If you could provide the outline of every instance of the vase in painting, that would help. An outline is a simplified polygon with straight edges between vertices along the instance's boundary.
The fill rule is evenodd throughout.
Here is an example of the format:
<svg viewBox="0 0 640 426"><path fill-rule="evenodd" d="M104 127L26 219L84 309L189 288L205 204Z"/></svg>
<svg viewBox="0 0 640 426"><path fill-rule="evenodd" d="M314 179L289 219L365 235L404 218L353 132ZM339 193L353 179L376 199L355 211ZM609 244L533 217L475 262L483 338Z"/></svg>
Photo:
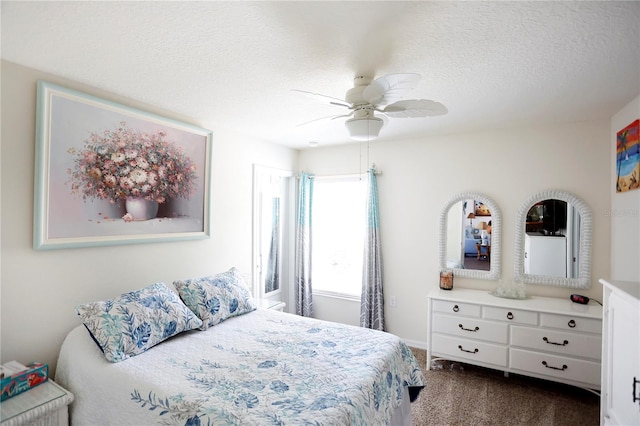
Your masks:
<svg viewBox="0 0 640 426"><path fill-rule="evenodd" d="M140 221L152 219L156 217L158 210L158 203L154 200L148 200L144 198L134 197L128 197L125 201L126 212L133 216L133 220Z"/></svg>

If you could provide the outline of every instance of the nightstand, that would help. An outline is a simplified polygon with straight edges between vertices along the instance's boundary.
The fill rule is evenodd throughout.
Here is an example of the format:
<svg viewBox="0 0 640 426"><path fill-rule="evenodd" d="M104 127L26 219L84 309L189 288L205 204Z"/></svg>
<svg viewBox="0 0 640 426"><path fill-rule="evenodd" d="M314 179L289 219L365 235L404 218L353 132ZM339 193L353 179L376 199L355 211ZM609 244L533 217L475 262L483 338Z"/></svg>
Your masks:
<svg viewBox="0 0 640 426"><path fill-rule="evenodd" d="M256 301L258 306L261 308L275 310L283 312L284 308L286 307L286 303L282 302L283 301L264 299L260 299Z"/></svg>
<svg viewBox="0 0 640 426"><path fill-rule="evenodd" d="M49 379L48 381L20 394L6 400L0 403L0 418L2 426L14 426L26 424L41 426L66 426L69 424L68 415L68 406L74 399L74 395Z"/></svg>

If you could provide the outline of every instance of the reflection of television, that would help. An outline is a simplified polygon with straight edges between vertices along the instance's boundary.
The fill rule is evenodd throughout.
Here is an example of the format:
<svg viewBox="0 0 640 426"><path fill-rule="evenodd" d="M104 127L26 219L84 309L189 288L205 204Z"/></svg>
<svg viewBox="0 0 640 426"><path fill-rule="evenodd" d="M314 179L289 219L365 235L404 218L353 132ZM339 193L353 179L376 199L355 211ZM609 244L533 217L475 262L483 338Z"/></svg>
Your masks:
<svg viewBox="0 0 640 426"><path fill-rule="evenodd" d="M555 235L560 230L566 230L567 216L567 203L564 201L553 199L543 200L543 225L542 229L548 234Z"/></svg>

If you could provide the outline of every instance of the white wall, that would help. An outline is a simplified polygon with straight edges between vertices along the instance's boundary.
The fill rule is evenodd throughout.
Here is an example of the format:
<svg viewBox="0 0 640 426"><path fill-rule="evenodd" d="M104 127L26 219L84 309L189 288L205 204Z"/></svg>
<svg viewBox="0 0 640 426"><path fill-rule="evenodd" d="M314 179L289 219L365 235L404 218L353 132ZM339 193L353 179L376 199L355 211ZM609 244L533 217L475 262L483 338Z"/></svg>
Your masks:
<svg viewBox="0 0 640 426"><path fill-rule="evenodd" d="M592 288L579 292L591 297L600 298L602 289L596 279L609 274L610 224L608 216L610 183L609 120L534 128L507 129L493 132L439 136L421 140L402 140L391 142L372 142L369 147L369 163L373 162L382 173L378 178L387 328L414 345L426 345L426 293L438 286L438 221L441 208L456 193L466 191L482 192L496 201L502 211L503 225L502 276L505 282L512 279L515 221L517 211L523 201L536 192L548 189L557 189L571 192L585 200L592 210L594 218ZM299 168L319 175L353 173L366 168L366 147L355 143L349 146L318 148L300 151ZM533 295L567 297L576 290L530 285L526 290ZM454 286L491 290L497 286L497 282L454 278ZM325 299L315 298L314 309L320 318L330 318L331 307ZM389 307L389 296L397 296L397 307ZM361 151L364 165L360 166Z"/></svg>
<svg viewBox="0 0 640 426"><path fill-rule="evenodd" d="M625 194L612 195L611 130L620 127L615 120L432 137L424 140L407 140L370 144L369 150L357 144L300 151L297 167L298 152L243 137L200 121L192 123L214 131L213 144L211 240L45 251L33 251L32 238L36 79L42 79L187 122L189 117L182 117L53 76L2 61L1 202L0 361L12 360L49 362L53 370L59 347L67 332L80 323L72 309L76 304L113 296L155 282L207 274L235 266L249 272L251 263L252 164L324 174L356 173L373 161L382 172L378 179L384 262L385 297L397 296L397 308L386 307L388 330L419 346L426 342L426 293L438 285L438 220L441 207L455 192L480 191L497 201L503 213L502 277L506 281L512 278L515 215L521 203L533 193L546 189L560 189L575 193L590 205L594 218L592 289L580 292L598 299L601 294L600 277L622 278L610 270L610 231L620 222L608 212L628 207L616 204ZM316 298L313 306L318 316L357 324L359 306ZM638 255L638 238L623 231L615 250L623 252L615 259L628 266L625 256ZM454 286L493 290L497 282L455 278ZM569 289L529 286L528 293L566 297L573 291ZM637 210L640 191L632 191L629 203ZM638 99L628 114L638 111ZM622 127L631 122L620 116Z"/></svg>
<svg viewBox="0 0 640 426"><path fill-rule="evenodd" d="M77 304L110 297L160 281L169 282L178 279L215 273L235 265L248 275L251 271L252 215L252 164L256 163L277 168L296 170L297 151L243 137L200 121L191 123L213 130L213 142L211 220L211 239L179 242L43 251L32 250L36 85L37 78L45 80L175 119L191 122L187 117L183 117L34 70L2 61L1 196L1 223L2 227L0 351L2 363L14 359L24 362L35 361L47 362L54 371L58 351L66 333L81 323L73 310Z"/></svg>
<svg viewBox="0 0 640 426"><path fill-rule="evenodd" d="M618 112L611 120L610 146L611 182L609 186L609 191L611 198L611 207L609 212L611 223L611 269L609 277L605 276L600 278L608 278L617 280L640 281L640 189L619 193L615 193L616 171L616 142L617 132L624 128L635 120L640 119L640 95Z"/></svg>

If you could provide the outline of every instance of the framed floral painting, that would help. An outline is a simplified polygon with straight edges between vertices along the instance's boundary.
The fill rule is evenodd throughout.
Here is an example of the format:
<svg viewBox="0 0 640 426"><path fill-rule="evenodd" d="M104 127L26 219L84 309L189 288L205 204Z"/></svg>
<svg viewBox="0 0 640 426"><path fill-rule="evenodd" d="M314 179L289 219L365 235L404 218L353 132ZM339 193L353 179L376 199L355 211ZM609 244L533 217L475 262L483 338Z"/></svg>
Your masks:
<svg viewBox="0 0 640 426"><path fill-rule="evenodd" d="M38 81L37 90L34 222L34 249L48 249L209 238L210 173L212 132L208 130L119 104L44 81Z"/></svg>

